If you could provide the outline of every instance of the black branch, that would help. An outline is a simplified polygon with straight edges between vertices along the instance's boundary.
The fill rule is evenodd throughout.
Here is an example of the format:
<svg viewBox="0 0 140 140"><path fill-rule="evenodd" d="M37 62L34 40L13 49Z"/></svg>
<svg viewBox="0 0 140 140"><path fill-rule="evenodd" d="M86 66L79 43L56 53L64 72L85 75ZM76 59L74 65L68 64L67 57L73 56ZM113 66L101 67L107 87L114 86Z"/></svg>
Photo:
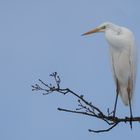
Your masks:
<svg viewBox="0 0 140 140"><path fill-rule="evenodd" d="M99 119L100 120L106 123L109 126L105 129L99 130L95 130L89 129L89 132L99 133L102 132L107 132L111 130L116 127L119 123L127 123L127 121L130 125L131 128L132 126L132 122L140 122L140 117L132 117L134 118L127 117L121 118L113 115L113 113L108 110L110 109L107 109L107 113L103 113L99 108L94 105L93 104L93 103L86 100L83 95L79 95L70 89L68 88L61 88L60 84L61 82L61 80L57 72L55 72L49 75L53 78L54 82L49 84L45 82L40 79L39 80L39 84L32 85L32 91L39 91L43 92L43 95L47 95L56 92L65 95L70 94L76 98L77 98L78 105L76 109L74 110L62 108L58 108L59 111L62 111L71 113L84 115Z"/></svg>

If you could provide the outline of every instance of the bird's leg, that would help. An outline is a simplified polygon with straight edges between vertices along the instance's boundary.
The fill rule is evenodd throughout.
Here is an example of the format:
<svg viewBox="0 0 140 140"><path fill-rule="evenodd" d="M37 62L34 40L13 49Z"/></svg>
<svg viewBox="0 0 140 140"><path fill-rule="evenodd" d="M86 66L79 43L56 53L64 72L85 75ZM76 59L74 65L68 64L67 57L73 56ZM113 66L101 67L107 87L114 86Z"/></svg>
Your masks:
<svg viewBox="0 0 140 140"><path fill-rule="evenodd" d="M114 108L113 113L113 117L115 117L117 104L118 97L119 91L120 90L118 80L116 78L116 96Z"/></svg>
<svg viewBox="0 0 140 140"><path fill-rule="evenodd" d="M133 119L132 110L131 103L130 94L128 94L129 102L130 115L130 126L132 130L132 117Z"/></svg>
<svg viewBox="0 0 140 140"><path fill-rule="evenodd" d="M118 97L118 93L116 93L116 97L115 102L113 113L113 117L115 117L117 104Z"/></svg>
<svg viewBox="0 0 140 140"><path fill-rule="evenodd" d="M130 126L132 130L132 117L133 119L132 111L131 101L131 97L130 93L131 95L130 91L131 93L130 81L129 79L128 84L127 90L128 94L129 105L130 113Z"/></svg>

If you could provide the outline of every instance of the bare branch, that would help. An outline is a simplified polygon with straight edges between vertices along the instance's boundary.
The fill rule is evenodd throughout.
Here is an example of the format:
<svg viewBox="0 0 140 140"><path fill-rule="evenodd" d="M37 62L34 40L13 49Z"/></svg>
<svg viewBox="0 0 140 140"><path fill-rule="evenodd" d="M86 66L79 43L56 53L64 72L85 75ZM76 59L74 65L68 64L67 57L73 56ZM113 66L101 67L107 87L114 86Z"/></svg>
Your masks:
<svg viewBox="0 0 140 140"><path fill-rule="evenodd" d="M32 85L32 90L35 91L43 91L43 95L51 94L52 93L57 92L55 93L60 93L64 95L69 94L77 98L78 103L78 107L74 110L66 109L62 108L58 108L59 111L61 111L78 114L84 115L96 118L103 121L104 122L109 126L107 129L99 130L93 130L89 129L89 132L93 132L98 133L103 132L107 132L111 130L115 127L120 123L125 123L129 122L129 124L132 124L132 122L140 122L140 117L136 117L130 118L131 117L120 118L112 115L114 114L108 110L110 109L108 107L107 112L106 114L101 111L102 110L92 104L92 102L87 101L84 97L83 95L79 95L70 89L68 88L61 88L60 83L61 85L61 80L57 73L58 72L55 72L49 75L53 78L54 81L54 84L48 84L44 82L40 79L39 80L40 84L38 84ZM131 128L131 125L130 126Z"/></svg>
<svg viewBox="0 0 140 140"><path fill-rule="evenodd" d="M89 132L99 133L103 132L107 132L114 128L118 123L117 122L115 123L110 127L106 129L100 130L93 130L89 129Z"/></svg>

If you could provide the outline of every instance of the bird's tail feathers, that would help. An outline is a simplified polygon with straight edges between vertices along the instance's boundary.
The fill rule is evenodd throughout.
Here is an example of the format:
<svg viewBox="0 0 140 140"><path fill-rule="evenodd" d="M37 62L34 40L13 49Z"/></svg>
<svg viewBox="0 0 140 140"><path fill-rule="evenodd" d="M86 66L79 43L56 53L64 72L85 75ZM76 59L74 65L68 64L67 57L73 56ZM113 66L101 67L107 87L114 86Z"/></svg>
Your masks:
<svg viewBox="0 0 140 140"><path fill-rule="evenodd" d="M123 102L127 107L129 104L129 99L127 89L126 87L120 87L120 95ZM132 98L132 93L130 93L130 101Z"/></svg>

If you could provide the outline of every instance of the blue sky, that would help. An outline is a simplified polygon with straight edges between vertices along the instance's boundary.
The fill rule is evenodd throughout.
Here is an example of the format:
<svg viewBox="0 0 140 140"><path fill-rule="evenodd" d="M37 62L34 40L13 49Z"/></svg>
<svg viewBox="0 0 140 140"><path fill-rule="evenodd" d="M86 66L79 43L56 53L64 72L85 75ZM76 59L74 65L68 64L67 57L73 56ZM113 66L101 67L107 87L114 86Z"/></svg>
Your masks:
<svg viewBox="0 0 140 140"><path fill-rule="evenodd" d="M77 92L84 95L88 100L92 101L104 111L108 108L112 108L114 104L115 94L115 88L110 67L108 51L108 45L103 34L98 34L88 37L82 37L81 34L103 22L110 21L130 28L134 33L136 38L137 46L140 44L139 38L140 34L139 29L139 7L140 3L139 0L119 0L115 1L109 0L104 1L102 0L68 0L23 0L0 0L0 58L1 70L0 74L1 80L0 109L0 133L1 131L0 139L5 140L44 140L48 139L53 140L61 139L62 140L79 139L83 140L88 139L88 140L97 139L103 140L124 138L128 140L137 138L139 135L140 124L137 123L133 124L133 130L131 131L128 125L121 124L111 131L112 132L101 134L95 134L87 132L88 128L95 129L106 127L103 123L93 118L86 117L57 111L57 107L74 108L76 107L76 100L68 96L56 95L43 96L38 92L32 92L30 85L36 83L39 78L45 81L50 80L49 75L52 72L56 71L60 74L62 82L62 87L68 87ZM139 108L140 104L139 86L140 78L138 69L137 82L133 106L133 111L135 116L140 116ZM117 116L124 116L129 115L129 109L123 105L119 98L117 112Z"/></svg>

